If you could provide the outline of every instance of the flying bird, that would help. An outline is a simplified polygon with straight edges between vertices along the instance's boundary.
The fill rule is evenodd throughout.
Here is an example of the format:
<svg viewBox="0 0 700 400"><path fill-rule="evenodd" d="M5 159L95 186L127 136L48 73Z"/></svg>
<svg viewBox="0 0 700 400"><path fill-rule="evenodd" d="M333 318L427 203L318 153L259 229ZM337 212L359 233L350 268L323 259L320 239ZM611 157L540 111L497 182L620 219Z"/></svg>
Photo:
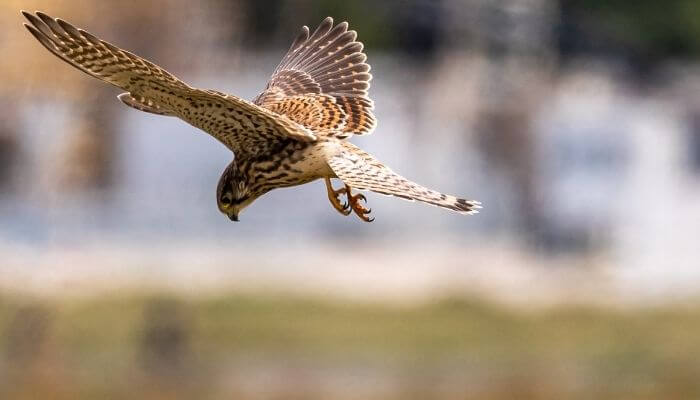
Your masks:
<svg viewBox="0 0 700 400"><path fill-rule="evenodd" d="M177 117L211 135L233 152L234 158L224 171L218 183L216 197L219 210L234 221L238 221L241 211L271 189L301 185L321 178L325 180L328 198L335 209L346 216L353 212L364 221L371 222L365 196L352 190L365 190L423 202L465 214L475 214L480 207L480 202L453 197L419 185L394 172L371 155L346 140L355 135L369 135L376 125L372 101L367 94L372 77L362 43L357 41L357 32L348 29L348 22L336 24L328 16L312 34L304 25L262 92L251 101L217 91L193 88L155 64L107 42L60 19L55 19L41 12L33 14L22 11L29 23L23 24L43 46L60 59L91 76L116 86L125 91L117 98L130 107L153 114ZM330 181L339 178L344 185L336 190Z"/></svg>

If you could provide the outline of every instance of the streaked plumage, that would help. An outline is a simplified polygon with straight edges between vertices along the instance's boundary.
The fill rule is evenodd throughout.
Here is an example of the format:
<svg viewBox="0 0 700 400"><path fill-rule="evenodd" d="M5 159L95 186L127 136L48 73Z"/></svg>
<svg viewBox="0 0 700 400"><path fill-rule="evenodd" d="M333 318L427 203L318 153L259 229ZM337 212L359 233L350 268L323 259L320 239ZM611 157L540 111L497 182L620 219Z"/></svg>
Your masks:
<svg viewBox="0 0 700 400"><path fill-rule="evenodd" d="M479 203L439 193L416 184L395 173L367 153L345 140L353 135L371 134L376 125L372 101L368 96L370 69L355 31L349 30L346 22L335 25L329 16L312 34L305 25L281 61L264 90L252 102L216 91L193 88L166 71L150 62L98 38L59 19L54 19L38 11L35 15L22 11L30 24L24 24L35 38L54 55L83 72L116 86L125 91L117 97L125 104L141 111L167 116L175 116L208 133L230 149L236 156L223 173L217 188L217 202L221 211L236 221L240 211L260 196L275 188L293 186L325 177L328 188L328 196L335 208L346 216L352 211L365 221L371 221L361 203L365 198L360 194L352 195L352 187L424 202L467 214L475 213ZM330 178L339 178L346 186L335 191L330 185ZM343 193L348 197L348 204L341 204L340 197Z"/></svg>

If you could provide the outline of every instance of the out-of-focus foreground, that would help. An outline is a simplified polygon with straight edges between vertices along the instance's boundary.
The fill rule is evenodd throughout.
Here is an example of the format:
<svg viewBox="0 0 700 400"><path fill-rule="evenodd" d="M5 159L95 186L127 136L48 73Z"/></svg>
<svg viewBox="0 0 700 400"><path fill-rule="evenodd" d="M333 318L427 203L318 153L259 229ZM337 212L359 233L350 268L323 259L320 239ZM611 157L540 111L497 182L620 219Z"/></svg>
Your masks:
<svg viewBox="0 0 700 400"><path fill-rule="evenodd" d="M162 399L421 399L620 399L687 399L699 397L700 313L697 309L660 309L626 312L578 307L519 313L473 301L445 300L410 308L371 304L329 303L295 297L233 296L179 300L171 296L119 295L86 302L18 302L5 298L0 309L0 327L5 333L1 339L0 396L7 399L51 398L56 399L135 398Z"/></svg>
<svg viewBox="0 0 700 400"><path fill-rule="evenodd" d="M514 398L698 398L700 311L700 263L696 241L700 233L700 6L696 0L652 1L571 0L259 1L134 1L5 0L0 3L0 48L5 56L0 69L0 253L0 398L171 398ZM136 112L117 101L115 89L74 70L51 55L22 28L19 8L45 11L151 60L192 85L254 98L303 24L313 28L326 16L348 21L364 43L374 77L370 94L375 101L378 127L372 136L352 140L402 174L430 187L484 202L482 213L468 218L432 207L368 194L376 220L372 225L340 216L329 206L322 182L271 192L247 208L236 225L218 212L214 197L216 181L232 156L223 146L178 120Z"/></svg>

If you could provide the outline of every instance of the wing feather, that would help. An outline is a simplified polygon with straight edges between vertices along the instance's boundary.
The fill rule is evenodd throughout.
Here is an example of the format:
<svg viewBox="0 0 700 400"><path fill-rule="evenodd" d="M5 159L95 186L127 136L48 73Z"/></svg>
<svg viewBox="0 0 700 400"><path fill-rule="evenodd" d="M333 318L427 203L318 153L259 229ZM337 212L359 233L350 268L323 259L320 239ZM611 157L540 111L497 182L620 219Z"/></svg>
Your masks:
<svg viewBox="0 0 700 400"><path fill-rule="evenodd" d="M268 151L270 147L286 140L313 142L317 138L311 131L288 118L240 98L218 92L192 88L176 77L153 63L96 37L60 19L55 19L41 12L34 14L21 11L30 24L24 24L30 33L48 50L60 59L87 74L118 87L128 92L119 96L122 102L137 109L162 115L174 115L210 134L237 154L244 153L257 154ZM298 87L292 85L288 90L306 90L315 84L309 79L301 79Z"/></svg>
<svg viewBox="0 0 700 400"><path fill-rule="evenodd" d="M305 101L321 101L328 106L342 110L342 116L346 121L336 130L327 131L322 134L342 138L357 134L370 134L377 124L373 112L373 102L368 96L369 83L372 78L366 56L363 52L363 44L357 41L357 32L348 29L348 22L342 22L334 26L332 18L328 17L319 26L310 36L308 27L304 26L275 70L264 91L255 99L254 103L278 112L286 108L276 103L286 102L285 98L301 99L304 95L309 97ZM319 125L332 125L322 121L314 121L313 125L304 125L312 129ZM332 96L336 101L330 103L317 94ZM292 120L299 120L298 116L289 115Z"/></svg>

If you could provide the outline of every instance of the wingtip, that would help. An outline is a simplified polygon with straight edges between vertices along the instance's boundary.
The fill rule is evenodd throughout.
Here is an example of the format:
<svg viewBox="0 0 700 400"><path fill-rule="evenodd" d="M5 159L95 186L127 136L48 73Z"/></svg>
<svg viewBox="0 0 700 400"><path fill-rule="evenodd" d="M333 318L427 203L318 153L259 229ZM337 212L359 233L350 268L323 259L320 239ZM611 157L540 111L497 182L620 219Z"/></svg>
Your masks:
<svg viewBox="0 0 700 400"><path fill-rule="evenodd" d="M318 35L319 36L327 34L332 28L333 26L333 18L329 16L324 19L319 25L316 29L314 33L314 36Z"/></svg>
<svg viewBox="0 0 700 400"><path fill-rule="evenodd" d="M53 21L54 19L47 14L40 11L35 11L34 15L35 15L45 22L48 20L49 20Z"/></svg>
<svg viewBox="0 0 700 400"><path fill-rule="evenodd" d="M27 23L23 23L23 26L33 35L39 39L40 32L32 25Z"/></svg>
<svg viewBox="0 0 700 400"><path fill-rule="evenodd" d="M20 10L21 15L28 21L32 24L34 24L34 21L38 21L39 19L33 14L32 13L25 10Z"/></svg>
<svg viewBox="0 0 700 400"><path fill-rule="evenodd" d="M56 26L57 26L56 20L52 17L40 11L36 11L35 14L41 21L49 27L52 28ZM54 33L56 33L55 30Z"/></svg>
<svg viewBox="0 0 700 400"><path fill-rule="evenodd" d="M81 35L79 31L79 30L69 23L57 17L56 21L60 27L70 35L74 37L80 37Z"/></svg>
<svg viewBox="0 0 700 400"><path fill-rule="evenodd" d="M36 39L46 48L50 51L54 51L53 49L54 45L34 26L30 24L24 23L23 24L24 26L35 39Z"/></svg>

